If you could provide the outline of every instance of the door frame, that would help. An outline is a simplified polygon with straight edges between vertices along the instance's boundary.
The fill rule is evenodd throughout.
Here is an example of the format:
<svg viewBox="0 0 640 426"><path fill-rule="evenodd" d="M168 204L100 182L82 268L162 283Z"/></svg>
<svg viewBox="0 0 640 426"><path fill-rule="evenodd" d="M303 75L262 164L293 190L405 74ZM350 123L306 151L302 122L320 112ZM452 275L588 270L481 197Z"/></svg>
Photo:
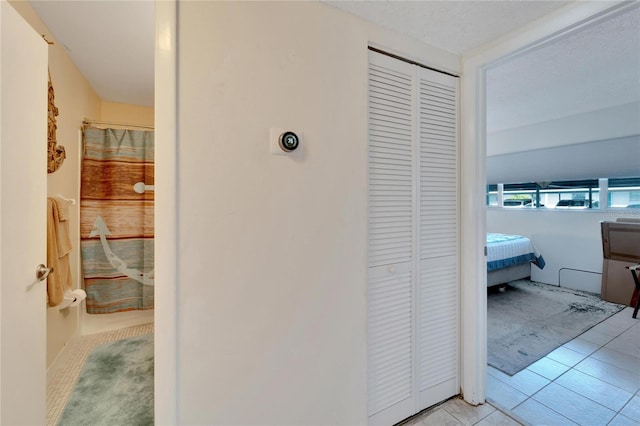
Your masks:
<svg viewBox="0 0 640 426"><path fill-rule="evenodd" d="M176 206L179 201L179 195L177 191L178 166L177 111L177 31L178 7L177 0L155 0L155 101L154 110L156 150L155 155L155 230L154 249L156 284L155 289L154 330L154 411L156 424L178 424L178 398L179 394L178 347L177 325L178 321L178 271L177 262L178 226Z"/></svg>
<svg viewBox="0 0 640 426"><path fill-rule="evenodd" d="M462 372L461 391L465 401L474 405L483 404L486 398L487 366L487 327L486 264L484 253L486 231L486 74L489 69L516 56L536 50L553 41L566 36L579 29L638 6L635 2L616 1L612 2L578 2L569 5L509 35L487 49L475 52L462 58L461 151L461 274L462 297L461 301L462 329Z"/></svg>

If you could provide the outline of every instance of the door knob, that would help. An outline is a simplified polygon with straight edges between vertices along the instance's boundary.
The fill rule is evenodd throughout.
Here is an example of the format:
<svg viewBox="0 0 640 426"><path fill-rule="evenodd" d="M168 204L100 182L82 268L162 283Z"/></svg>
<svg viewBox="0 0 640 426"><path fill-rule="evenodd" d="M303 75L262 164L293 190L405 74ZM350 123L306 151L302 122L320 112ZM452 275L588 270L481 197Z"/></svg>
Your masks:
<svg viewBox="0 0 640 426"><path fill-rule="evenodd" d="M43 264L41 264L36 267L36 277L38 281L42 281L46 279L49 274L54 271L54 267L48 268Z"/></svg>

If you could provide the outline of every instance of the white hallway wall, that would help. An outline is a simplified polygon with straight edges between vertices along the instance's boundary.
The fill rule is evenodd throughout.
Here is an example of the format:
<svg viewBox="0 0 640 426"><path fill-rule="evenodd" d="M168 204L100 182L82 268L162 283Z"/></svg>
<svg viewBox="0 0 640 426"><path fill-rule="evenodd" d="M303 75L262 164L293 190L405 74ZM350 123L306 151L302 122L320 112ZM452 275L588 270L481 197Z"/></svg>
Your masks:
<svg viewBox="0 0 640 426"><path fill-rule="evenodd" d="M167 265L175 261L177 290L175 294L161 283L169 277L158 269L158 289L167 300L176 300L177 342L158 338L157 367L175 369L168 354L177 349L177 372L160 380L176 381L177 410L161 408L159 421L187 424L366 424L366 326L367 46L369 41L426 64L455 72L460 70L459 58L376 27L325 5L308 2L179 2L177 156L158 159L158 169L177 167L176 204L158 195L160 223L177 215L177 248L167 247L157 235L158 262ZM270 155L268 136L270 127L292 128L304 133L302 155L295 157ZM172 40L161 37L160 50ZM164 206L178 211L161 213ZM157 383L164 394L166 383Z"/></svg>
<svg viewBox="0 0 640 426"><path fill-rule="evenodd" d="M601 275L573 271L565 268L601 273L603 259L600 226L600 221L614 221L618 218L640 218L640 213L627 210L620 211L606 210L581 211L542 209L510 209L488 208L487 215L487 231L523 235L529 237L544 257L547 266L542 270L532 265L532 279L539 282L573 288L600 293Z"/></svg>

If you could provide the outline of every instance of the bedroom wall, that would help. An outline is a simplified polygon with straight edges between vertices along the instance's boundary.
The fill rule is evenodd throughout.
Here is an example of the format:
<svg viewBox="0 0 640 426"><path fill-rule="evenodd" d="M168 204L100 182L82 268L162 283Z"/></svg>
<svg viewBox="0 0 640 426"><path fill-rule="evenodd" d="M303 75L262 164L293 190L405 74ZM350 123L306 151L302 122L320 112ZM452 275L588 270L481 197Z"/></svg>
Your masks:
<svg viewBox="0 0 640 426"><path fill-rule="evenodd" d="M640 212L631 210L579 211L544 209L511 209L487 208L487 232L517 234L529 237L542 254L546 262L545 268L541 270L532 265L532 280L596 293L600 293L602 266L603 259L600 226L600 221L613 221L622 217L640 218ZM562 269L567 268L595 272L591 273Z"/></svg>
<svg viewBox="0 0 640 426"><path fill-rule="evenodd" d="M366 329L367 48L368 41L434 66L459 71L459 58L373 26L347 14L314 2L179 2L178 113L177 152L160 151L158 163L177 161L176 203L159 207L156 220L177 217L177 259L172 258L173 248L163 243L163 235L156 240L158 262L176 263L178 291L161 284L173 278L158 274L158 299L176 300L177 349L170 340L158 339L157 368L177 369L177 419L157 418L158 423L203 424L367 424ZM269 154L269 128L289 127L303 133L302 154L292 157ZM177 365L172 364L171 352L177 353Z"/></svg>
<svg viewBox="0 0 640 426"><path fill-rule="evenodd" d="M588 142L622 138L640 135L640 102L634 102L628 104L607 108L548 121L487 134L487 153L488 157L518 152L529 151Z"/></svg>
<svg viewBox="0 0 640 426"><path fill-rule="evenodd" d="M487 134L487 184L543 181L587 179L596 177L627 177L640 175L640 101L570 116L548 121Z"/></svg>
<svg viewBox="0 0 640 426"><path fill-rule="evenodd" d="M487 157L487 184L590 179L595 176L612 178L640 176L640 134L620 138L600 140L566 145L560 144L554 147L535 149Z"/></svg>

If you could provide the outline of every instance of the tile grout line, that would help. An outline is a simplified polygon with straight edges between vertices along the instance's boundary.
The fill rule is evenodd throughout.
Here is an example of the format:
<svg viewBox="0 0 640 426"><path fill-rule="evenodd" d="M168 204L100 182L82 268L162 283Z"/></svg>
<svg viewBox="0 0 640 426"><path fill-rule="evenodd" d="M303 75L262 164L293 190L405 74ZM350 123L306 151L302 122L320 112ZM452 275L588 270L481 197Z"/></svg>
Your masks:
<svg viewBox="0 0 640 426"><path fill-rule="evenodd" d="M522 405L526 402L530 400L532 400L536 402L542 404L538 401L534 399L532 394L531 396L529 396L523 401L515 406L512 410L514 410ZM543 405L555 413L565 418L567 418L564 416L552 409L543 404L541 405ZM527 426L528 425L533 425L528 421L526 421ZM548 386L548 384L543 387L543 388L547 386ZM569 420L570 422L570 419L566 419Z"/></svg>
<svg viewBox="0 0 640 426"><path fill-rule="evenodd" d="M446 405L442 407L446 412L456 419L459 422L464 425L466 423L461 419L459 418L453 413L446 408L448 408ZM472 426L475 425L484 419L497 410L498 409L494 406L490 404L493 408L491 412L486 415L482 417L472 424ZM472 406L474 407L478 407L479 405L477 406Z"/></svg>
<svg viewBox="0 0 640 426"><path fill-rule="evenodd" d="M514 413L510 410L504 410L493 405L495 409L491 414L492 414L496 411L498 411L505 415L516 422L521 424L525 425L529 422L525 422L521 417ZM485 418L488 417L487 415Z"/></svg>
<svg viewBox="0 0 640 426"><path fill-rule="evenodd" d="M574 370L579 373L583 374L600 381L606 384L632 394L632 397L635 393L627 390L613 383L611 383L599 377L593 375L587 372L584 372L580 370L572 368L568 371ZM594 358L594 360L617 368L625 372L630 373L634 373L627 370L612 364ZM640 379L640 375L636 375ZM564 375L566 373L566 372L562 374Z"/></svg>
<svg viewBox="0 0 640 426"><path fill-rule="evenodd" d="M513 412L513 409L510 410L502 406L498 403L488 398L487 397L487 402L495 408L496 410L501 412L517 422L523 425L530 425L530 422L527 421ZM517 404L516 407L520 405L521 404ZM530 398L529 396L525 401Z"/></svg>
<svg viewBox="0 0 640 426"><path fill-rule="evenodd" d="M628 391L613 383L607 381L599 377L593 375L588 372L584 372L574 368L584 361L591 359L597 362L599 362L618 369L628 373L634 374L640 378L640 375L634 372L613 363L593 357L592 354L574 366L569 369L571 370L575 369L576 371L601 381L607 384L622 390L633 394L634 392ZM605 348L618 354L625 356L634 356L610 348L606 348L606 346L602 346L598 351ZM640 358L637 359L639 366L640 364Z"/></svg>
<svg viewBox="0 0 640 426"><path fill-rule="evenodd" d="M573 424L577 423L570 419L566 416L543 403L543 402L537 400L537 399L533 398L534 394L521 403L517 405L514 409L521 405L525 402L529 400L532 400L548 409L549 410L561 417L566 419L570 422L575 423ZM545 387L547 386L549 385L545 385Z"/></svg>
<svg viewBox="0 0 640 426"><path fill-rule="evenodd" d="M612 419L613 420L633 397L633 393L629 400L627 400L620 410L616 411L584 395L573 390L568 388L560 383L556 383L553 381L556 385L562 387L565 391L574 393L584 398L597 405L615 413ZM541 401L535 400L539 403L543 405L556 413L558 412L549 407ZM592 376L589 376L594 378L617 388L624 391L625 390L613 385L612 385L597 378ZM560 376L558 378L570 371L574 369L572 368ZM586 373L583 373L578 370L574 370L580 373L587 375ZM559 413L558 414L563 415Z"/></svg>

